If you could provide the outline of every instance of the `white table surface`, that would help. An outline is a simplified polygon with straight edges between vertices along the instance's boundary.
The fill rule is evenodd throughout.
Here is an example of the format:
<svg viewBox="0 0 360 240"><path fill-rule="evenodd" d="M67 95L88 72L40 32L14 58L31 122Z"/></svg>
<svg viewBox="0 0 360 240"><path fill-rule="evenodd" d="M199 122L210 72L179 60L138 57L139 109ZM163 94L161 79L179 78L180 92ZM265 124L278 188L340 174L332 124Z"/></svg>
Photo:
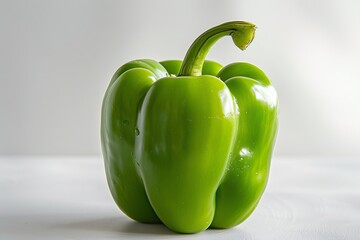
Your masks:
<svg viewBox="0 0 360 240"><path fill-rule="evenodd" d="M129 239L243 239L287 240L298 239L360 239L360 159L352 158L279 158L273 159L269 183L261 202L252 215L240 226L226 230L210 230L197 234L187 235L175 234L161 225L149 225L137 223L124 216L118 209L112 199L106 183L103 164L101 157L2 157L0 159L0 240L15 239Z"/></svg>

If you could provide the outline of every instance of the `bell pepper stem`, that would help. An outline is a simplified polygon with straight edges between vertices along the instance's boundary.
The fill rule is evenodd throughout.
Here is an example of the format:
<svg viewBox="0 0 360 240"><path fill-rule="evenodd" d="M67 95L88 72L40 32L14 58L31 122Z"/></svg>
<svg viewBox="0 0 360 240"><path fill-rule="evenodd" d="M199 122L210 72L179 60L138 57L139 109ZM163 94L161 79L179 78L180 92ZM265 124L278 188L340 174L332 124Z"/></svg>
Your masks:
<svg viewBox="0 0 360 240"><path fill-rule="evenodd" d="M254 24L242 21L231 21L212 28L208 30L198 37L193 43L190 47L185 57L180 70L178 76L200 76L202 72L202 69L206 56L213 44L221 38L225 36L230 35L232 38L235 45L242 50L245 50L252 41L254 37L256 28Z"/></svg>

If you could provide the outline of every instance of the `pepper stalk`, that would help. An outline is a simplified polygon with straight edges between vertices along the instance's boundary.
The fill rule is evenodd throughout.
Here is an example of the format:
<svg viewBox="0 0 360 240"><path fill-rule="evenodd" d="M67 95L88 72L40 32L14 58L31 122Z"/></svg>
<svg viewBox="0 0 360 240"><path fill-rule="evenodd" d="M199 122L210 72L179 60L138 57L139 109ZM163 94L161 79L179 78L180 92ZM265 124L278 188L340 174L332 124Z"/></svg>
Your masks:
<svg viewBox="0 0 360 240"><path fill-rule="evenodd" d="M186 54L179 73L178 76L200 76L202 72L202 68L207 54L212 46L222 37L230 35L232 38L235 45L241 50L245 50L252 41L254 39L256 27L254 24L248 22L240 21L231 21L212 28L205 32L196 39L190 47Z"/></svg>

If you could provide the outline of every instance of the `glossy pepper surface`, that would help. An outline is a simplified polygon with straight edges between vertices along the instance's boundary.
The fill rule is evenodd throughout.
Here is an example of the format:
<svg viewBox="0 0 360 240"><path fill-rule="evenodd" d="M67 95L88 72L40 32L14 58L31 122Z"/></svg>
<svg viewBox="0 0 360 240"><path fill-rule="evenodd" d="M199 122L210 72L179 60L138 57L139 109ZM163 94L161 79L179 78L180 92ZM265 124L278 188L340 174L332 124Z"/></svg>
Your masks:
<svg viewBox="0 0 360 240"><path fill-rule="evenodd" d="M187 52L184 61L174 60L159 62L147 59L131 61L120 67L115 73L108 87L103 101L101 123L101 140L108 184L115 202L126 215L137 221L145 223L163 223L171 230L182 233L196 233L209 228L229 228L241 223L252 213L259 201L267 183L271 157L277 130L277 94L266 75L257 67L249 63L239 62L222 67L219 63L204 60L210 48L219 38L227 35L231 36L236 46L243 50L253 41L256 26L248 22L236 21L222 24L207 31L198 37Z"/></svg>

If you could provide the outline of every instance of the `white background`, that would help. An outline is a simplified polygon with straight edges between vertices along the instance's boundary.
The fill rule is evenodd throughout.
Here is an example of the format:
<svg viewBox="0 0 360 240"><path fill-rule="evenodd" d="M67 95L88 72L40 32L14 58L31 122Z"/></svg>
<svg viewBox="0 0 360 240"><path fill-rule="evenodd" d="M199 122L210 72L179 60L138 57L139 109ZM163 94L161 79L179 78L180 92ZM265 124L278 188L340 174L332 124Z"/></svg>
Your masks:
<svg viewBox="0 0 360 240"><path fill-rule="evenodd" d="M248 61L262 68L272 80L278 92L280 101L280 127L275 152L275 156L302 155L343 156L358 156L360 152L360 81L359 77L360 55L360 1L339 1L300 1L206 0L196 1L192 0L172 1L161 0L143 1L49 1L45 0L19 1L1 0L0 8L0 155L101 155L99 136L100 114L102 98L112 74L121 65L136 58L151 58L156 60L182 59L193 40L204 31L211 27L230 20L246 20L254 23L259 27L253 44L243 53L235 47L230 38L222 39L213 48L207 58L226 64L236 61Z"/></svg>

